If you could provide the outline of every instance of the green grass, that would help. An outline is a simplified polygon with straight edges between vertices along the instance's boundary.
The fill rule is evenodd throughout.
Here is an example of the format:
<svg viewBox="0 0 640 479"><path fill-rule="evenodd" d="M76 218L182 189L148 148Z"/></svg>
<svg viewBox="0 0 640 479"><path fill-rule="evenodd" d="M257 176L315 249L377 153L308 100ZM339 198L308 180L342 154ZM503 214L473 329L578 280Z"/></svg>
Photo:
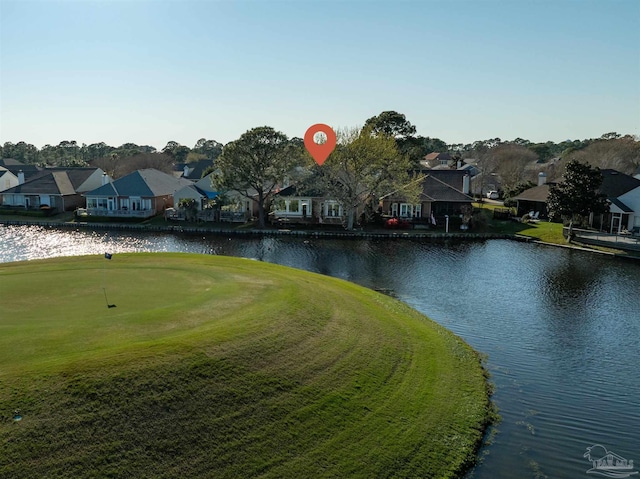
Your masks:
<svg viewBox="0 0 640 479"><path fill-rule="evenodd" d="M167 478L306 477L454 477L474 460L476 447L492 414L484 371L476 353L457 337L399 301L338 279L250 260L200 255L150 253L117 255L110 261L97 256L0 264L0 477L22 478L141 477ZM102 287L116 308L107 308ZM24 418L17 423L12 420L16 408Z"/></svg>

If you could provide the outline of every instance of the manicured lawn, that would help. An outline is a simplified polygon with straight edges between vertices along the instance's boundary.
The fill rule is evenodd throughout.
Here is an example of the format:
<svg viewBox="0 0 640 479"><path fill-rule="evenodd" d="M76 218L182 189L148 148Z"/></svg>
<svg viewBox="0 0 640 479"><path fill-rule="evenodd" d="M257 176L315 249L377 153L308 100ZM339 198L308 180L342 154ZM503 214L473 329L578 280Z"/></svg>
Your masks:
<svg viewBox="0 0 640 479"><path fill-rule="evenodd" d="M344 281L256 261L203 255L149 253L116 255L109 261L100 256L0 264L0 477L22 478L141 477L165 478L308 477L454 477L470 462L491 413L485 376L476 354L454 335L398 301ZM23 418L18 423L12 419L16 409Z"/></svg>
<svg viewBox="0 0 640 479"><path fill-rule="evenodd" d="M568 244L562 233L563 225L560 223L554 223L546 221L541 221L533 223L521 224L516 234L518 234L531 237L544 242L558 244Z"/></svg>

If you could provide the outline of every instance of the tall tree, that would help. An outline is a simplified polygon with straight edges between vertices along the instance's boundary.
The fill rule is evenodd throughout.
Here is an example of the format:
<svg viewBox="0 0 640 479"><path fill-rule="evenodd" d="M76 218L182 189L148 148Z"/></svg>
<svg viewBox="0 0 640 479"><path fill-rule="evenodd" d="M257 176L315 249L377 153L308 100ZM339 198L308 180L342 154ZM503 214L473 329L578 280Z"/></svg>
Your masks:
<svg viewBox="0 0 640 479"><path fill-rule="evenodd" d="M503 143L490 149L487 154L489 158L489 163L493 162L493 171L497 174L500 179L503 189L512 189L518 184L532 179L538 172L531 169L527 170L527 166L533 164L538 158L534 152L523 146L511 143Z"/></svg>
<svg viewBox="0 0 640 479"><path fill-rule="evenodd" d="M218 142L214 140L207 140L204 138L202 138L197 141L192 150L194 152L202 155L206 158L211 160L215 160L221 153L223 148L223 144Z"/></svg>
<svg viewBox="0 0 640 479"><path fill-rule="evenodd" d="M374 134L383 134L397 139L415 135L416 129L406 118L406 116L395 111L385 111L377 115L366 120L364 127Z"/></svg>
<svg viewBox="0 0 640 479"><path fill-rule="evenodd" d="M221 189L233 190L257 203L259 224L263 229L266 223L265 208L265 202L273 196L288 174L294 167L295 157L292 153L287 136L271 127L265 126L252 129L242 134L239 139L225 145L222 153L216 162L217 172L215 183Z"/></svg>
<svg viewBox="0 0 640 479"><path fill-rule="evenodd" d="M567 165L562 181L555 185L550 185L547 207L551 217L557 218L561 217L570 223L570 234L574 222L585 223L590 213L599 214L604 213L607 209L606 197L599 192L603 179L600 169L577 161L570 161Z"/></svg>
<svg viewBox="0 0 640 479"><path fill-rule="evenodd" d="M165 147L163 148L162 152L172 157L176 163L184 163L190 151L188 147L182 145L175 141L169 141Z"/></svg>
<svg viewBox="0 0 640 479"><path fill-rule="evenodd" d="M328 196L336 199L342 206L347 217L347 229L353 229L356 210L367 203L376 207L378 198L409 183L410 179L408 172L410 168L409 160L399 153L394 138L388 135L372 135L370 128L359 129L354 128L338 131L338 146L321 168L324 183Z"/></svg>

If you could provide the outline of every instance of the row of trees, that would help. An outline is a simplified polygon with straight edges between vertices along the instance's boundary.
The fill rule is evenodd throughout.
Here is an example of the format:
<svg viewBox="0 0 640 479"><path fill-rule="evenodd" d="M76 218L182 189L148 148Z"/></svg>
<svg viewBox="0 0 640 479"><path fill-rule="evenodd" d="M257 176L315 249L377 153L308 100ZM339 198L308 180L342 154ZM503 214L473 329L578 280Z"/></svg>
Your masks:
<svg viewBox="0 0 640 479"><path fill-rule="evenodd" d="M416 135L416 129L403 114L393 111L384 111L378 115L367 119L364 126L376 134L383 134L393 138L400 154L406 156L412 166L417 167L425 155L434 152L450 152L455 160L461 158L473 160L487 177L497 174L502 180L503 188L510 189L521 183L534 180L539 171L544 170L550 180L558 179L568 161L575 160L602 168L612 168L628 174L634 173L640 166L640 142L630 135L623 136L614 132L607 133L596 139L568 140L557 143L552 142L536 143L520 138L510 141L504 141L499 138L476 141L469 144L447 144L441 139ZM118 163L119 167L111 170L128 170L126 163L134 157L143 163L164 164L163 159L137 156L164 153L172 163L187 163L203 159L215 160L222 153L223 143L202 138L191 148L171 140L160 152L152 146L129 143L114 147L103 142L79 145L75 140L63 140L57 145L46 145L41 149L22 141L15 144L7 142L0 146L0 158L12 158L27 164L36 164L42 166L78 166L110 164ZM299 137L289 141L303 143ZM119 163L122 158L125 164Z"/></svg>
<svg viewBox="0 0 640 479"><path fill-rule="evenodd" d="M98 166L97 162L106 161L116 162L120 159L132 158L141 155L165 154L173 163L187 163L203 159L215 160L221 153L223 144L214 140L209 140L202 138L191 148L170 140L161 151L157 151L155 147L147 145L139 145L132 143L126 143L117 147L110 146L103 142L79 145L75 140L65 140L56 145L46 145L41 149L23 141L16 143L6 142L0 146L0 158L11 158L26 164L30 164L42 166L61 166L68 167L93 165Z"/></svg>

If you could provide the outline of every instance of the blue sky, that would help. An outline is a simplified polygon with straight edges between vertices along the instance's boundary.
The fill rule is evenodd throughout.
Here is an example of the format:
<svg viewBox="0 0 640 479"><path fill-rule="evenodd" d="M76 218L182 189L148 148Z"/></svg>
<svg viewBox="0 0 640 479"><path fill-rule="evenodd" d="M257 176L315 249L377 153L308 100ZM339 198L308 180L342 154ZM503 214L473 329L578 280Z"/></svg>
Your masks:
<svg viewBox="0 0 640 479"><path fill-rule="evenodd" d="M69 139L88 144L102 141L114 146L129 142L163 148L170 139L191 147L201 138L230 142L252 127L269 125L291 136L302 137L309 126L321 122L336 127L360 126L370 117L388 109L404 113L420 135L440 138L450 144L499 137L506 141L520 137L535 141L593 138L611 131L640 136L640 0L514 0L314 1L308 0L174 1L112 0L56 1L0 0L0 143L26 141L39 147Z"/></svg>

